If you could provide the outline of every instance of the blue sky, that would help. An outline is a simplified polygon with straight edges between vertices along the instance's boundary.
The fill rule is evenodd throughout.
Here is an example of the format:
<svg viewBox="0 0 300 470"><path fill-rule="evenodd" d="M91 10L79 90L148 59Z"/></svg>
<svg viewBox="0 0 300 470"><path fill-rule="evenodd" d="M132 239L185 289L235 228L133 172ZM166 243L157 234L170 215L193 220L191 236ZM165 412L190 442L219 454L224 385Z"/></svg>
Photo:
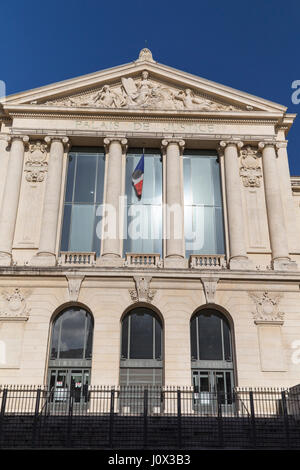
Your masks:
<svg viewBox="0 0 300 470"><path fill-rule="evenodd" d="M159 0L139 1L53 0L49 2L33 0L12 0L1 3L0 79L6 82L7 94L14 93L126 63L136 59L139 51L147 43L157 61L287 106L290 113L300 113L300 105L294 105L291 100L292 90L291 85L294 80L300 80L300 0L259 0L228 1L196 0L174 1ZM297 117L294 125L288 136L289 144L288 148L291 174L300 175L300 117Z"/></svg>

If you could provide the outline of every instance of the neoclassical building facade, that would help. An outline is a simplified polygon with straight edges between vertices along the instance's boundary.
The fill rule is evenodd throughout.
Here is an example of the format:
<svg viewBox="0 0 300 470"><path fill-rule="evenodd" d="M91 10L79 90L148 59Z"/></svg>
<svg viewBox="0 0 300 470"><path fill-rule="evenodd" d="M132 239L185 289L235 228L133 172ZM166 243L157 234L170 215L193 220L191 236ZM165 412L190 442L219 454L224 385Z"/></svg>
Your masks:
<svg viewBox="0 0 300 470"><path fill-rule="evenodd" d="M83 388L88 385L113 385L148 384L198 387L200 391L228 390L234 387L291 386L300 382L300 208L300 178L290 176L287 151L287 135L295 117L286 107L157 63L148 49L142 49L137 60L128 64L9 96L0 103L0 384L28 384ZM136 181L143 188L140 195L136 189Z"/></svg>

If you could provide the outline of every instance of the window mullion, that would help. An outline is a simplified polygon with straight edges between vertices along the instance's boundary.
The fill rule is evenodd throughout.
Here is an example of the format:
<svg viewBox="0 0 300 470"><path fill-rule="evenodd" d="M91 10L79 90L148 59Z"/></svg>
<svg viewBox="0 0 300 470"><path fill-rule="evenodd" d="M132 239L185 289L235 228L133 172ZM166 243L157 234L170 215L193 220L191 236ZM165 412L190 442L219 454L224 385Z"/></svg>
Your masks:
<svg viewBox="0 0 300 470"><path fill-rule="evenodd" d="M198 315L196 318L196 338L197 342L196 340L197 346L197 360L200 360L200 346L199 329L199 323L198 319L199 321Z"/></svg>
<svg viewBox="0 0 300 470"><path fill-rule="evenodd" d="M130 359L130 345L131 329L131 316L129 316L128 321L128 337L127 354L127 358Z"/></svg>

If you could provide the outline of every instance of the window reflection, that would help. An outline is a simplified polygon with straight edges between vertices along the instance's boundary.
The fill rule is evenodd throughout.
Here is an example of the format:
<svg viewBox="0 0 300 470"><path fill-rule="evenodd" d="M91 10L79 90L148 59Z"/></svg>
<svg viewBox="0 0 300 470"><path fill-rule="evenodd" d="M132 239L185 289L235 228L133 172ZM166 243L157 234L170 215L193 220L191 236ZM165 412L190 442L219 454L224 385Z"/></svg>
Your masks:
<svg viewBox="0 0 300 470"><path fill-rule="evenodd" d="M128 315L124 319L122 323L122 345L121 349L122 353L122 359L152 359L161 360L162 356L162 326L160 321L157 317L151 310L144 308L136 308Z"/></svg>
<svg viewBox="0 0 300 470"><path fill-rule="evenodd" d="M224 232L220 174L218 159L215 151L185 150L183 160L184 188L184 222L186 246L186 256L193 254L224 254L225 250L224 241Z"/></svg>
<svg viewBox="0 0 300 470"><path fill-rule="evenodd" d="M125 192L127 199L127 206L125 209L125 221L126 233L124 233L124 240L123 249L124 253L158 253L162 254L162 164L160 151L156 149L129 149L126 159L126 183ZM144 171L143 188L141 198L137 197L135 190L132 183L132 175L140 159L144 153Z"/></svg>
<svg viewBox="0 0 300 470"><path fill-rule="evenodd" d="M193 317L190 324L191 332L191 352L192 360L209 360L232 361L231 336L230 327L226 318L217 311L206 309L200 312Z"/></svg>
<svg viewBox="0 0 300 470"><path fill-rule="evenodd" d="M105 159L103 148L73 148L68 157L68 165L64 212L61 242L61 251L86 252L96 252L99 256L100 250L100 241L96 235L96 229L99 219L96 215L97 207L102 204L103 198Z"/></svg>
<svg viewBox="0 0 300 470"><path fill-rule="evenodd" d="M56 319L53 324L52 332L51 353L51 359L90 359L92 355L92 346L93 324L91 316L87 311L78 307L74 307L62 312Z"/></svg>

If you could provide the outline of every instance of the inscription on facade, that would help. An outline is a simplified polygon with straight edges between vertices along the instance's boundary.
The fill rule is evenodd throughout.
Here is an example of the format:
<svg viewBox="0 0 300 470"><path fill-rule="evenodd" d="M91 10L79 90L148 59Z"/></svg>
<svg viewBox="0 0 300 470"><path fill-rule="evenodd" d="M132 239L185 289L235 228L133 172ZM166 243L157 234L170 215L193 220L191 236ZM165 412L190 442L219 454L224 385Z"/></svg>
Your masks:
<svg viewBox="0 0 300 470"><path fill-rule="evenodd" d="M167 122L145 121L125 121L105 120L101 121L81 120L77 120L75 124L76 129L96 130L111 131L143 132L178 132L202 134L214 134L216 131L214 124L204 124L195 122L193 123Z"/></svg>

